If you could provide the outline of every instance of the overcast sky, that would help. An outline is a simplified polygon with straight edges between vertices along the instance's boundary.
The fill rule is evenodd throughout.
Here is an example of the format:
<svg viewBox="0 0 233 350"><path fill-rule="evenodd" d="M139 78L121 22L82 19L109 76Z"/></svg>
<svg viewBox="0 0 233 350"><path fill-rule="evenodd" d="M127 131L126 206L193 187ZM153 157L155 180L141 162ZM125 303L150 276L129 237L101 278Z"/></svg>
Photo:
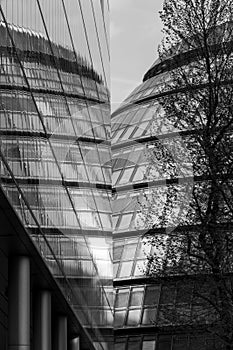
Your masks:
<svg viewBox="0 0 233 350"><path fill-rule="evenodd" d="M143 75L157 58L157 48L162 38L161 30L162 26L158 11L162 8L163 0L110 0L111 18L110 24L111 46L111 60L112 100L112 109L114 110L130 93L134 88L142 82Z"/></svg>

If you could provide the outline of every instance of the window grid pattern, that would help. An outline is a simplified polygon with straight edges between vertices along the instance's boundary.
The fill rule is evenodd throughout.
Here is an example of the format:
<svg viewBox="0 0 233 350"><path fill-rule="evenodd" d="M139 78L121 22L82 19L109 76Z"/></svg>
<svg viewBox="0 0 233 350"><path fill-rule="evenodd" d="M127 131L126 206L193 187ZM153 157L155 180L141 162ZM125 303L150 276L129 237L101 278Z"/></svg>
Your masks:
<svg viewBox="0 0 233 350"><path fill-rule="evenodd" d="M116 288L115 301L115 309L114 324L115 328L159 326L161 327L179 325L181 326L187 324L194 326L204 325L212 322L215 316L214 311L206 304L204 299L200 295L200 291L203 286L198 283L173 282L173 284L149 284L133 285L126 287L120 287ZM202 291L203 297L208 295L208 291L206 295Z"/></svg>
<svg viewBox="0 0 233 350"><path fill-rule="evenodd" d="M153 105L147 104L138 109L133 108L122 113L116 117L112 121L112 137L113 143L120 142L124 142L130 140L135 140L150 135L150 127L152 119L153 114L155 113L155 109Z"/></svg>
<svg viewBox="0 0 233 350"><path fill-rule="evenodd" d="M139 145L139 144L133 147L127 148L120 151L117 150L113 151L112 158L112 165L113 169L112 178L112 185L116 186L124 185L128 183L134 183L141 182L145 176L145 172L147 161L145 157L145 145Z"/></svg>
<svg viewBox="0 0 233 350"><path fill-rule="evenodd" d="M115 342L115 350L220 350L225 348L221 345L216 337L210 334L204 333L188 334L184 334L177 334L153 335L155 336L149 335L120 337L116 337Z"/></svg>
<svg viewBox="0 0 233 350"><path fill-rule="evenodd" d="M114 262L114 271L115 269L114 277L117 279L126 279L136 277L141 277L145 275L146 261L146 256L149 254L153 254L154 248L150 246L143 243L143 239L139 237L134 238L129 238L118 240L114 240L113 254Z"/></svg>
<svg viewBox="0 0 233 350"><path fill-rule="evenodd" d="M85 327L91 329L91 337L95 333L95 340L101 339L95 346L102 350L107 348L102 335L94 330L99 327L112 327L112 306L110 294L105 291L104 280L109 285L112 279L111 250L111 241L105 233L111 231L110 186L110 161L109 140L110 136L109 79L109 60L106 27L108 12L105 4L90 0L50 0L32 0L6 1L1 2L0 35L0 114L1 150L0 173L4 190L37 244L43 257L59 282L68 300L75 308L79 320L83 319ZM87 299L84 280L88 280L88 287L92 292ZM71 257L65 244L75 247ZM86 258L80 257L80 248L86 251ZM67 238L67 244L61 238L61 234ZM101 315L98 320L97 309ZM56 233L50 236L50 230Z"/></svg>
<svg viewBox="0 0 233 350"><path fill-rule="evenodd" d="M63 175L65 180L76 182L85 182L88 188L90 179L92 183L99 183L111 185L110 151L108 147L103 144L92 144L83 142L79 143L81 146L81 151L77 144L66 141L61 141L54 139L52 142L53 148L60 162ZM2 136L2 151L9 164L14 171L15 177L24 179L31 178L29 179L52 180L60 180L60 175L56 163L47 141L43 138L27 136L21 137L20 135L16 140L14 136L8 137ZM0 175L4 177L9 177L9 174L5 173L2 166ZM99 163L98 156L102 161L103 165ZM85 160L86 170L83 163L83 159Z"/></svg>

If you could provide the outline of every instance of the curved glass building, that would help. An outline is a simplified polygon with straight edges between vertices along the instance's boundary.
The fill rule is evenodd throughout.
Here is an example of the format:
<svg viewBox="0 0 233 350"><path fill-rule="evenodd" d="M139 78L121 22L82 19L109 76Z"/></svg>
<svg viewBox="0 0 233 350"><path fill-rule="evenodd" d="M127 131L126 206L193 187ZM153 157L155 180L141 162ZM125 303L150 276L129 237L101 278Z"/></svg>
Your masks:
<svg viewBox="0 0 233 350"><path fill-rule="evenodd" d="M159 236L169 233L169 226L182 226L182 216L186 215L185 209L172 205L166 213L166 200L168 192L176 191L176 198L182 196L191 201L191 189L195 181L204 181L202 176L206 168L201 164L193 169L193 163L195 148L189 150L184 139L194 131L176 126L167 120L161 101L161 97L178 93L174 90L166 90L167 82L170 77L169 72L183 66L188 65L200 58L198 50L189 51L182 46L163 61L157 60L145 75L143 81L112 115L113 203L114 284L116 294L114 307L115 313L114 321L115 349L120 350L179 350L220 349L225 348L213 333L206 331L206 327L211 317L202 301L196 297L195 290L203 288L198 281L185 282L177 277L157 280L146 277L145 273L147 266L146 257L154 253L161 254L153 244L145 244L144 238L146 233L150 232ZM149 167L151 150L160 154ZM157 221L163 212L165 219L164 223ZM171 159L170 163L166 163L165 151Z"/></svg>
<svg viewBox="0 0 233 350"><path fill-rule="evenodd" d="M3 0L0 5L0 58L1 62L0 83L0 168L1 186L58 282L66 298L74 310L79 321L85 329L88 337L97 349L111 349L111 334L113 314L111 301L112 295L111 208L110 204L111 194L110 135L109 80L109 64L108 1L86 0Z"/></svg>

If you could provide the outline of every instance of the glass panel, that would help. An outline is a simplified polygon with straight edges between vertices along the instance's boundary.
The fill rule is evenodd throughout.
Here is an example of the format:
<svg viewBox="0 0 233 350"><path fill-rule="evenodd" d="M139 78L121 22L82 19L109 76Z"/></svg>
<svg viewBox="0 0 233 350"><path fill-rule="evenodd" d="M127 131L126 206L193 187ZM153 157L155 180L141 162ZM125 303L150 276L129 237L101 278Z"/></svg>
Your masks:
<svg viewBox="0 0 233 350"><path fill-rule="evenodd" d="M119 229L124 230L129 229L129 226L131 222L131 220L133 216L133 214L125 214L127 215L122 215L122 217L119 225Z"/></svg>
<svg viewBox="0 0 233 350"><path fill-rule="evenodd" d="M112 185L115 185L116 184L118 179L121 172L121 170L117 171L116 171L112 173Z"/></svg>
<svg viewBox="0 0 233 350"><path fill-rule="evenodd" d="M134 175L133 180L134 182L143 180L145 175L145 171L146 167L139 167Z"/></svg>
<svg viewBox="0 0 233 350"><path fill-rule="evenodd" d="M171 286L164 286L162 287L160 303L163 304L173 304L175 299L175 287Z"/></svg>
<svg viewBox="0 0 233 350"><path fill-rule="evenodd" d="M188 346L188 337L186 336L187 337L181 336L175 336L173 339L173 350L187 350Z"/></svg>
<svg viewBox="0 0 233 350"><path fill-rule="evenodd" d="M132 309L134 310L129 310L128 313L127 321L127 325L131 326L136 325L140 324L139 323L141 311L141 309Z"/></svg>
<svg viewBox="0 0 233 350"><path fill-rule="evenodd" d="M176 303L190 303L192 298L192 285L187 285L180 283L179 283L177 287Z"/></svg>
<svg viewBox="0 0 233 350"><path fill-rule="evenodd" d="M119 247L114 247L113 253L114 259L115 260L120 260L121 258L121 256L124 246L117 246Z"/></svg>
<svg viewBox="0 0 233 350"><path fill-rule="evenodd" d="M137 337L137 338L135 337L133 338L129 338L128 345L128 350L141 350L141 338Z"/></svg>
<svg viewBox="0 0 233 350"><path fill-rule="evenodd" d="M144 325L153 325L155 323L156 319L157 309L155 308L151 309L144 309L142 323Z"/></svg>
<svg viewBox="0 0 233 350"><path fill-rule="evenodd" d="M128 303L129 291L129 289L125 289L121 290L118 290L118 294L117 292L116 297L115 308L127 307Z"/></svg>
<svg viewBox="0 0 233 350"><path fill-rule="evenodd" d="M137 245L136 244L132 244L130 245L126 245L124 246L124 250L122 256L122 260L134 259L134 257Z"/></svg>
<svg viewBox="0 0 233 350"><path fill-rule="evenodd" d="M115 343L114 346L114 350L125 350L125 343Z"/></svg>
<svg viewBox="0 0 233 350"><path fill-rule="evenodd" d="M136 262L135 270L134 272L134 276L142 276L146 273L144 273L145 269L145 260L140 260Z"/></svg>
<svg viewBox="0 0 233 350"><path fill-rule="evenodd" d="M160 286L149 286L151 287L146 287L145 299L144 300L144 305L157 305L158 303L160 292Z"/></svg>
<svg viewBox="0 0 233 350"><path fill-rule="evenodd" d="M130 301L129 305L130 307L133 306L137 306L141 305L142 301L143 294L144 292L144 288L142 287L135 287L137 288L132 288L130 295Z"/></svg>
<svg viewBox="0 0 233 350"><path fill-rule="evenodd" d="M120 271L118 273L118 277L121 277L119 278L130 276L131 274L132 269L133 261L128 261L130 262L122 262L120 269Z"/></svg>
<svg viewBox="0 0 233 350"><path fill-rule="evenodd" d="M155 350L171 350L171 336L159 336L158 338L158 342L157 349Z"/></svg>
<svg viewBox="0 0 233 350"><path fill-rule="evenodd" d="M113 271L114 277L118 277L117 276L118 271L119 263L114 263L113 266Z"/></svg>
<svg viewBox="0 0 233 350"><path fill-rule="evenodd" d="M149 132L149 127L148 129L149 122L146 122L141 124L140 125L135 133L134 132L133 138L136 138L142 136L142 135L146 129L148 134Z"/></svg>
<svg viewBox="0 0 233 350"><path fill-rule="evenodd" d="M124 184L128 182L129 182L129 180L134 170L134 168L126 168L128 169L124 169L123 172L123 173L119 182L119 186L120 184Z"/></svg>
<svg viewBox="0 0 233 350"><path fill-rule="evenodd" d="M114 327L119 327L123 326L126 312L126 310L122 311L115 311L114 316Z"/></svg>
<svg viewBox="0 0 233 350"><path fill-rule="evenodd" d="M135 126L129 126L127 130L126 128L126 133L125 131L124 135L121 136L121 141L126 140L127 140L131 137L130 136L134 130L135 128Z"/></svg>
<svg viewBox="0 0 233 350"><path fill-rule="evenodd" d="M154 350L155 348L156 341L154 340L143 340L143 343L142 350Z"/></svg>
<svg viewBox="0 0 233 350"><path fill-rule="evenodd" d="M127 342L127 338L125 337L116 337L115 340L115 347L116 345L119 346L119 349L118 348L117 346L117 348L118 350L124 350L125 348L125 346ZM115 348L114 346L114 350L116 350ZM109 350L111 350L110 348Z"/></svg>
<svg viewBox="0 0 233 350"><path fill-rule="evenodd" d="M202 340L204 340L204 336L197 336L199 335L192 337L190 339L190 350L205 350L205 342Z"/></svg>
<svg viewBox="0 0 233 350"><path fill-rule="evenodd" d="M65 0L4 0L0 3L8 25L2 20L0 24L1 59L0 82L11 87L0 93L0 126L6 129L5 136L1 135L1 143L5 137L4 155L15 176L23 177L25 181L14 181L7 173L8 181L4 186L5 191L32 237L38 245L38 249L59 283L68 302L78 310L77 316L82 324L87 325L86 332L97 341L96 347L107 349L101 329L96 330L95 320L102 327L107 320L111 326L110 296L104 293L104 283L109 285L112 279L111 250L111 239L106 237L104 232L111 229L111 212L105 187L101 190L96 189L95 182L106 183L110 181L110 169L106 164L110 159L109 145L96 145L95 138L107 140L110 117L108 103L93 103L108 101L108 93L104 81L109 68L107 49L108 44L104 32L105 22L108 12L106 5L107 1ZM11 37L19 56L12 49ZM32 91L34 99L26 87L28 83ZM86 182L85 191L79 181ZM84 136L89 138L88 143L83 142Z"/></svg>

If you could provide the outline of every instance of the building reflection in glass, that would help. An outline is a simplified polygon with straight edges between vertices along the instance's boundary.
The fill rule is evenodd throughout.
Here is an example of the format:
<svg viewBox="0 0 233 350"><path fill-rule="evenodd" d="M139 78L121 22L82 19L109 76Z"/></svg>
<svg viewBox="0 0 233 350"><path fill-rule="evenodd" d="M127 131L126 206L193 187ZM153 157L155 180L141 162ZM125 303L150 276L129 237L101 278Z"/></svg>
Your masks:
<svg viewBox="0 0 233 350"><path fill-rule="evenodd" d="M0 9L1 18L0 27L0 58L1 62L0 83L0 130L1 134L0 149L0 166L1 184L11 202L63 290L65 295L76 311L77 316L86 329L97 349L111 348L112 306L111 195L110 140L109 76L108 15L108 2L88 0L49 0L13 0L1 2Z"/></svg>

